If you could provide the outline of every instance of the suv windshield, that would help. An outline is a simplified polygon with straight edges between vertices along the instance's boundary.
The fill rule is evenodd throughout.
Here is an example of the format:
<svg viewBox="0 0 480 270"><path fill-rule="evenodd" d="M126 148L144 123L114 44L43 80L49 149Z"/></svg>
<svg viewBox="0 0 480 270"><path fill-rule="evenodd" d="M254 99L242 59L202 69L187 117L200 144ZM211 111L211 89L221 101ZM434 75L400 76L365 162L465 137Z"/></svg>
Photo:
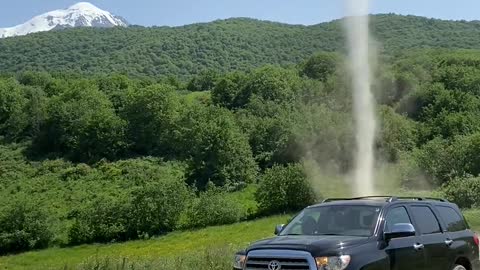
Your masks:
<svg viewBox="0 0 480 270"><path fill-rule="evenodd" d="M380 207L372 206L346 205L336 206L323 206L305 209L290 222L280 234L281 235L329 235L358 236L365 237L373 235L377 218L380 211Z"/></svg>

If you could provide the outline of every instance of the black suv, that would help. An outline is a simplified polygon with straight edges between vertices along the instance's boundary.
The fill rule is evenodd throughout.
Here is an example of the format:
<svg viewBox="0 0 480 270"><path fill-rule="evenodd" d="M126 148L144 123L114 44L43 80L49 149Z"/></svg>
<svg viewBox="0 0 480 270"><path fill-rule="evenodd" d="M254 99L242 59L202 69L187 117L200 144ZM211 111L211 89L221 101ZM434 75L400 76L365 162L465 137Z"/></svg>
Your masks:
<svg viewBox="0 0 480 270"><path fill-rule="evenodd" d="M480 270L479 251L479 240L477 235L469 229L468 225L458 207L454 204L442 199L424 198L375 196L343 199L328 199L320 204L307 207L290 221L286 226L280 225L275 228L276 237L256 242L244 251L235 254L234 269L297 270L413 270Z"/></svg>

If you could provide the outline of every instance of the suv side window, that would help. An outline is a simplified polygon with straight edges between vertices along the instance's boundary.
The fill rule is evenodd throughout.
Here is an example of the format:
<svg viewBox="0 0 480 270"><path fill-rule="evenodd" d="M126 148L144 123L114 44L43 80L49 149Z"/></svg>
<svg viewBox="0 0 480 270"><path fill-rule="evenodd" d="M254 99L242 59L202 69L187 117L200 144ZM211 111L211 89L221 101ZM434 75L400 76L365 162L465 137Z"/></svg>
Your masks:
<svg viewBox="0 0 480 270"><path fill-rule="evenodd" d="M411 223L410 217L409 216L405 208L406 207L395 207L397 208L390 209L387 214L385 220L385 229L383 230L388 231L390 227L394 225L394 224L403 223Z"/></svg>
<svg viewBox="0 0 480 270"><path fill-rule="evenodd" d="M450 207L444 206L436 206L436 208L447 226L447 230L450 232L455 232L464 230L468 229L463 218L457 211Z"/></svg>
<svg viewBox="0 0 480 270"><path fill-rule="evenodd" d="M422 234L427 234L440 233L441 231L438 221L430 207L426 206L413 206L411 207L413 218L415 219L416 223L417 226L421 233Z"/></svg>

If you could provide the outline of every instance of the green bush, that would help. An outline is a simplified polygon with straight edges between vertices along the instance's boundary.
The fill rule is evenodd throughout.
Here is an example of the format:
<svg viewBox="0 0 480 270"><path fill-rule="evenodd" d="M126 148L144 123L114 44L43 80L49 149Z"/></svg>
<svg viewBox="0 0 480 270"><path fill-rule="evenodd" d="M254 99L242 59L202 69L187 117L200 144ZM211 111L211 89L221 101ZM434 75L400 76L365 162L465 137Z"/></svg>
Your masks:
<svg viewBox="0 0 480 270"><path fill-rule="evenodd" d="M186 211L186 220L179 226L189 228L199 228L208 226L228 224L238 222L246 217L246 213L240 203L236 200L230 198L226 192L212 186L210 186L208 190L200 194L191 204Z"/></svg>
<svg viewBox="0 0 480 270"><path fill-rule="evenodd" d="M48 246L53 236L51 232L47 214L37 207L30 197L20 196L10 201L0 209L0 255L10 253L20 252L35 249L44 248Z"/></svg>
<svg viewBox="0 0 480 270"><path fill-rule="evenodd" d="M449 182L442 190L448 200L456 203L459 207L464 208L469 208L476 207L480 206L480 178L478 177L476 178L465 178L455 179Z"/></svg>
<svg viewBox="0 0 480 270"><path fill-rule="evenodd" d="M66 170L67 178L63 172L61 179L70 182L75 191L73 204L75 204L69 214L72 224L69 228L69 244L118 241L147 237L162 234L173 230L177 225L180 215L192 196L186 184L182 165L173 162L165 163L158 159L147 158L121 161L114 163L99 163L96 168L89 168L85 165Z"/></svg>
<svg viewBox="0 0 480 270"><path fill-rule="evenodd" d="M306 206L313 204L316 200L314 192L310 184L307 179L303 166L299 164L290 164L292 165L284 166L276 165L270 169L267 170L261 179L259 188L256 195L257 200L259 203L259 209L262 214L270 214L283 213L298 210Z"/></svg>
<svg viewBox="0 0 480 270"><path fill-rule="evenodd" d="M378 147L380 148L380 152L390 161L398 161L399 157L402 152L411 151L416 145L418 139L417 128L414 122L405 117L394 112L392 108L383 105L380 109L380 114L381 126L378 141Z"/></svg>
<svg viewBox="0 0 480 270"><path fill-rule="evenodd" d="M192 194L188 189L183 178L177 179L168 179L163 178L152 181L136 188L132 192L132 202L129 214L129 233L131 237L145 237L162 234L174 230L178 223L180 216L186 205L191 200Z"/></svg>
<svg viewBox="0 0 480 270"><path fill-rule="evenodd" d="M116 240L127 240L127 233L129 204L126 198L121 199L118 195L112 195L100 194L97 198L88 200L85 205L81 205L80 208L72 210L69 216L73 221L68 232L69 244L73 245L86 243L101 242L108 242Z"/></svg>

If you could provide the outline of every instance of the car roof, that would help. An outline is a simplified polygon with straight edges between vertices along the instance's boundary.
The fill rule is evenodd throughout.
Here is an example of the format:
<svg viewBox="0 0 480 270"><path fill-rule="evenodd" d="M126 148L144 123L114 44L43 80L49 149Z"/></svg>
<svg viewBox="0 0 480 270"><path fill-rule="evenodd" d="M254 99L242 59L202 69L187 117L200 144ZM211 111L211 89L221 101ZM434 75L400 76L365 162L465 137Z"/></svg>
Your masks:
<svg viewBox="0 0 480 270"><path fill-rule="evenodd" d="M309 206L309 208L325 206L332 205L355 205L374 206L378 206L382 207L387 205L410 204L426 203L435 205L452 206L456 206L455 204L451 203L444 199L434 198L412 197L406 197L384 196L366 196L368 197L346 198L334 198L326 199L321 203Z"/></svg>

